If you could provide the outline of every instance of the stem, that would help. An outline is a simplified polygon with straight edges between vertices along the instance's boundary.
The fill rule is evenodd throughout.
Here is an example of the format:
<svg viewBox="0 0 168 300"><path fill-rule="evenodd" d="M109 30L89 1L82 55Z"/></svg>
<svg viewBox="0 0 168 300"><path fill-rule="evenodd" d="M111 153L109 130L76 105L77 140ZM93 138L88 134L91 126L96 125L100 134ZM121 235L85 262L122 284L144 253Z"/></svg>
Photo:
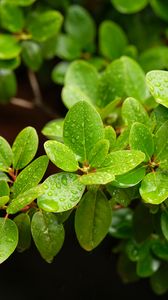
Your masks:
<svg viewBox="0 0 168 300"><path fill-rule="evenodd" d="M12 98L11 101L11 103L17 106L23 107L24 108L33 109L34 107L34 103L31 102L27 100L25 100L21 98Z"/></svg>
<svg viewBox="0 0 168 300"><path fill-rule="evenodd" d="M31 87L34 94L34 98L33 100L35 101L33 101L35 105L39 107L43 107L43 102L41 93L40 89L35 73L30 70L28 72L28 76Z"/></svg>
<svg viewBox="0 0 168 300"><path fill-rule="evenodd" d="M104 119L111 113L113 112L116 107L120 104L121 100L121 98L116 98L116 99L112 101L106 106L99 111L101 118Z"/></svg>

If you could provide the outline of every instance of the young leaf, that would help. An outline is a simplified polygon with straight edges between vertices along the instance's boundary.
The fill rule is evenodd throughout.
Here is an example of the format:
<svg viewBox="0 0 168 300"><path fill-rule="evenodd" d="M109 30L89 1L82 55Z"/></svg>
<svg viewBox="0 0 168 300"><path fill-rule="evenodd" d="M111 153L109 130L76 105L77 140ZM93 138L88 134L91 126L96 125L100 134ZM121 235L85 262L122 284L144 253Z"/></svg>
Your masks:
<svg viewBox="0 0 168 300"><path fill-rule="evenodd" d="M15 96L17 88L16 78L14 73L10 70L6 69L0 69L0 99L1 103L5 103L9 101L13 96Z"/></svg>
<svg viewBox="0 0 168 300"><path fill-rule="evenodd" d="M154 155L155 157L155 161L159 163L160 168L165 169L167 169L168 167L168 121L166 121L157 131L154 137L155 147Z"/></svg>
<svg viewBox="0 0 168 300"><path fill-rule="evenodd" d="M53 163L54 164L61 169L68 172L73 172L77 171L79 167L76 155L74 153L69 147L63 144L56 141L48 141L46 142L45 142L44 146L46 153L49 158Z"/></svg>
<svg viewBox="0 0 168 300"><path fill-rule="evenodd" d="M120 26L115 23L111 21L105 21L101 23L99 30L99 44L100 52L102 55L108 59L112 60L118 58L122 55L127 44L128 43L127 38L124 32Z"/></svg>
<svg viewBox="0 0 168 300"><path fill-rule="evenodd" d="M167 211L163 211L161 215L161 226L162 232L166 240L168 240L168 213Z"/></svg>
<svg viewBox="0 0 168 300"><path fill-rule="evenodd" d="M37 151L38 145L38 137L36 131L33 127L26 127L18 134L13 144L12 148L14 157L13 160L13 167L16 169L21 169L27 165L34 157Z"/></svg>
<svg viewBox="0 0 168 300"><path fill-rule="evenodd" d="M105 134L105 140L106 138L109 142L109 148L110 146L109 151L112 152L110 151L114 148L116 141L116 133L113 127L111 126L107 126L104 128Z"/></svg>
<svg viewBox="0 0 168 300"><path fill-rule="evenodd" d="M0 59L11 59L16 57L20 54L21 50L21 48L16 38L9 34L1 34L0 37Z"/></svg>
<svg viewBox="0 0 168 300"><path fill-rule="evenodd" d="M154 150L154 144L152 135L149 129L144 125L140 123L137 122L133 124L130 131L129 142L131 149L135 150L139 150L145 153L146 157L145 161L149 161L153 154Z"/></svg>
<svg viewBox="0 0 168 300"><path fill-rule="evenodd" d="M95 24L93 20L87 10L86 10L82 7L78 5L72 5L68 8L65 23L65 29L67 33L75 39L76 43L78 43L82 49L83 48L85 47L92 42L93 42L95 35Z"/></svg>
<svg viewBox="0 0 168 300"><path fill-rule="evenodd" d="M75 105L73 97L77 100L76 102L83 100L90 102L95 105L98 97L97 91L98 93L98 73L96 69L90 64L87 62L81 60L77 60L70 64L65 77L65 87L62 94L64 103L69 109L74 103ZM66 88L69 92L69 88L71 91L71 93L66 92ZM80 96L79 98L79 95L82 95L82 100ZM77 92L77 96L76 98L76 94Z"/></svg>
<svg viewBox="0 0 168 300"><path fill-rule="evenodd" d="M88 158L90 166L93 167L97 168L100 167L108 153L109 147L109 141L105 139L101 139L103 140L99 140L91 150L91 151Z"/></svg>
<svg viewBox="0 0 168 300"><path fill-rule="evenodd" d="M93 106L84 101L77 103L70 109L65 118L64 125L64 140L65 144L71 148L74 153L79 156L79 161L83 163L87 161L91 150L96 143L100 140L104 138L104 130L102 121L99 115Z"/></svg>
<svg viewBox="0 0 168 300"><path fill-rule="evenodd" d="M75 229L78 240L82 248L88 251L90 251L99 245L99 243L103 240L107 233L111 222L112 213L110 205L106 197L102 192L98 190L99 191L88 191L84 196L80 204L77 209L75 217Z"/></svg>
<svg viewBox="0 0 168 300"><path fill-rule="evenodd" d="M153 290L157 295L161 295L167 292L168 288L167 282L168 272L168 267L166 263L165 265L163 265L151 276L150 280L151 286Z"/></svg>
<svg viewBox="0 0 168 300"><path fill-rule="evenodd" d="M168 72L166 71L151 71L147 73L146 77L146 81L152 95L155 98L156 102L161 104L165 106L166 107L168 107Z"/></svg>
<svg viewBox="0 0 168 300"><path fill-rule="evenodd" d="M14 214L16 213L28 205L34 200L40 196L45 192L43 185L39 185L35 187L34 187L29 190L27 190L21 194L19 194L16 198L12 199L12 200L9 205L6 211L7 211L8 214Z"/></svg>
<svg viewBox="0 0 168 300"><path fill-rule="evenodd" d="M27 28L33 39L39 42L43 42L50 38L58 33L61 27L63 20L63 18L59 11L53 10L46 10L46 11L32 15L28 21L28 25Z"/></svg>
<svg viewBox="0 0 168 300"><path fill-rule="evenodd" d="M41 67L43 61L42 52L41 48L39 44L34 42L35 41L23 41L21 45L22 45L22 57L24 62L31 70L36 71Z"/></svg>
<svg viewBox="0 0 168 300"><path fill-rule="evenodd" d="M30 222L30 218L28 214L24 213L21 213L14 218L14 222L16 223L18 229L19 235L19 239L17 247L18 252L22 252L28 249L29 249L31 242L31 233Z"/></svg>
<svg viewBox="0 0 168 300"><path fill-rule="evenodd" d="M0 170L4 171L10 167L12 163L13 159L13 154L11 148L9 144L4 138L0 136Z"/></svg>
<svg viewBox="0 0 168 300"><path fill-rule="evenodd" d="M96 103L100 107L104 107L113 100L117 98L135 97L142 102L147 98L149 93L147 89L145 79L145 75L143 71L136 61L126 56L122 56L121 58L113 61L107 68L100 78L99 89L99 102Z"/></svg>
<svg viewBox="0 0 168 300"><path fill-rule="evenodd" d="M132 150L117 150L119 151L112 152L106 156L106 157L102 165L101 164L101 169L104 169L104 171L107 169L111 170L111 172L115 175L119 175L128 172L133 169L137 166L142 162L144 161L145 157L144 153L140 152L142 151Z"/></svg>
<svg viewBox="0 0 168 300"><path fill-rule="evenodd" d="M131 237L132 235L132 227L133 211L129 208L121 208L117 210L113 210L112 221L111 225L109 229L109 234L114 237L121 239L126 239Z"/></svg>
<svg viewBox="0 0 168 300"><path fill-rule="evenodd" d="M124 129L116 140L116 142L113 150L120 150L127 149L129 144L129 140L130 128L128 127L125 129Z"/></svg>
<svg viewBox="0 0 168 300"><path fill-rule="evenodd" d="M122 0L111 0L112 3L117 10L121 13L126 14L130 14L135 13L141 10L147 5L148 1L149 0L137 0L139 1L131 0L126 0L128 1Z"/></svg>
<svg viewBox="0 0 168 300"><path fill-rule="evenodd" d="M1 26L5 29L13 33L22 31L23 25L24 27L24 18L22 10L16 6L10 3L4 3L6 2L0 4L0 12Z"/></svg>
<svg viewBox="0 0 168 300"><path fill-rule="evenodd" d="M0 263L4 262L14 251L18 243L18 232L16 224L11 220L10 219L0 218Z"/></svg>
<svg viewBox="0 0 168 300"><path fill-rule="evenodd" d="M46 180L45 180L43 185L45 190L43 194L43 195L38 198L38 206L42 209L46 211L53 212L61 212L69 210L75 206L80 200L85 189L85 187L79 180L79 176L75 174L71 173L59 173L57 174L49 176Z"/></svg>
<svg viewBox="0 0 168 300"><path fill-rule="evenodd" d="M106 184L114 180L115 178L114 174L113 174L111 169L108 170L108 168L103 168L105 169L97 169L97 171L91 172L85 175L82 175L79 180L81 180L79 181L85 185L93 185Z"/></svg>
<svg viewBox="0 0 168 300"><path fill-rule="evenodd" d="M40 211L35 213L32 219L31 228L33 239L37 248L39 251L42 257L50 264L56 255L60 250L63 244L64 240L65 233L64 232L64 228L62 224L58 224L57 219L57 218L54 214Z"/></svg>
<svg viewBox="0 0 168 300"><path fill-rule="evenodd" d="M44 175L48 165L48 159L46 155L43 155L35 160L30 164L23 170L20 172L16 179L16 180L13 185L12 190L13 194L13 198L16 198L18 195L23 193L23 192L27 191L36 186L40 182Z"/></svg>
<svg viewBox="0 0 168 300"><path fill-rule="evenodd" d="M80 45L70 36L66 34L60 34L57 39L56 48L56 52L55 52L58 57L64 60L68 60L69 61L80 58L81 52Z"/></svg>
<svg viewBox="0 0 168 300"><path fill-rule="evenodd" d="M42 130L42 133L47 137L50 139L56 140L60 142L63 142L63 131L64 119L55 119L57 120L53 120L47 123Z"/></svg>
<svg viewBox="0 0 168 300"><path fill-rule="evenodd" d="M163 202L168 196L168 178L167 174L157 171L159 172L155 172L147 174L143 180L141 184L140 191L141 196L144 201L144 202L152 204L159 204Z"/></svg>
<svg viewBox="0 0 168 300"><path fill-rule="evenodd" d="M122 116L124 120L126 125L131 126L133 123L138 122L143 124L147 126L149 126L149 117L146 111L142 105L139 101L133 98L129 97L124 102L122 108Z"/></svg>
<svg viewBox="0 0 168 300"><path fill-rule="evenodd" d="M52 71L51 77L54 82L58 84L63 85L65 80L65 76L66 74L70 63L68 62L60 61L62 62L57 63L53 70Z"/></svg>
<svg viewBox="0 0 168 300"><path fill-rule="evenodd" d="M112 183L113 186L116 186L122 188L126 188L134 186L138 184L145 176L146 172L146 168L144 166L142 167L138 167L124 174L116 176L114 181Z"/></svg>

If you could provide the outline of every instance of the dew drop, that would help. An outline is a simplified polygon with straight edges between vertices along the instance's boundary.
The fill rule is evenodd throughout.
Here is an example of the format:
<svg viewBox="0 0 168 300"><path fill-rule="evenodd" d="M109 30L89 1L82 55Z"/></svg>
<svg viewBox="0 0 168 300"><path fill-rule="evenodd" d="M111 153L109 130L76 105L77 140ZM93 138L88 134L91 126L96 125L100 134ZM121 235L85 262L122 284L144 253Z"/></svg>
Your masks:
<svg viewBox="0 0 168 300"><path fill-rule="evenodd" d="M67 178L64 174L61 179L62 184L66 186L67 184Z"/></svg>

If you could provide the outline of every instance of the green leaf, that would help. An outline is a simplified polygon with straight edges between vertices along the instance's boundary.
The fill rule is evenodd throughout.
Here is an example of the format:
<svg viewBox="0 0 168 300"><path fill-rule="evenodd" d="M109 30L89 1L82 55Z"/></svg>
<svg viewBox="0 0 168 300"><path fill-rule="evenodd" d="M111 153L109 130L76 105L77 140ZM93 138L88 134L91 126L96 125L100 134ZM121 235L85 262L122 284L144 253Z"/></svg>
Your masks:
<svg viewBox="0 0 168 300"><path fill-rule="evenodd" d="M65 76L69 66L69 62L63 62L65 61L59 63L58 62L52 71L51 77L54 82L58 84L62 85L64 84Z"/></svg>
<svg viewBox="0 0 168 300"><path fill-rule="evenodd" d="M14 251L17 245L18 241L18 232L16 224L11 220L10 219L0 218L0 263L4 262Z"/></svg>
<svg viewBox="0 0 168 300"><path fill-rule="evenodd" d="M107 126L104 128L105 134L105 140L106 138L109 142L109 151L112 152L110 151L114 148L116 141L116 133L113 127L111 126Z"/></svg>
<svg viewBox="0 0 168 300"><path fill-rule="evenodd" d="M50 264L56 255L60 250L63 244L64 240L65 233L64 232L64 228L62 224L58 224L56 216L54 214L40 211L36 213L35 213L32 219L31 228L33 239L38 250L43 258Z"/></svg>
<svg viewBox="0 0 168 300"><path fill-rule="evenodd" d="M99 245L104 238L108 232L109 227L111 223L112 211L109 203L106 197L103 192L99 191L88 191L84 196L80 204L77 209L75 217L75 229L78 241L83 249L90 251Z"/></svg>
<svg viewBox="0 0 168 300"><path fill-rule="evenodd" d="M141 53L139 60L140 64L146 73L152 70L157 70L168 69L168 50L166 46L155 46L157 47L150 48Z"/></svg>
<svg viewBox="0 0 168 300"><path fill-rule="evenodd" d="M17 88L16 78L14 73L10 70L6 69L0 69L0 102L5 103L9 101L13 96L15 96Z"/></svg>
<svg viewBox="0 0 168 300"><path fill-rule="evenodd" d="M93 106L89 105L87 102L83 101L77 103L70 109L65 118L64 125L64 140L65 144L71 148L74 153L79 156L79 161L83 163L88 161L89 154L91 150L98 141L104 138L104 130L102 121L99 115Z"/></svg>
<svg viewBox="0 0 168 300"><path fill-rule="evenodd" d="M129 259L133 262L135 262L139 260L141 256L141 247L143 247L143 244L139 244L133 239L131 239L127 242L126 247L126 253Z"/></svg>
<svg viewBox="0 0 168 300"><path fill-rule="evenodd" d="M136 267L137 275L140 277L144 278L149 277L153 274L158 270L160 265L160 261L155 258L149 253L146 253L148 254L137 262L137 269Z"/></svg>
<svg viewBox="0 0 168 300"><path fill-rule="evenodd" d="M69 108L74 104L79 101L83 100L96 104L98 96L97 91L98 93L98 73L96 69L90 64L87 62L81 60L77 60L70 64L65 77L65 86L63 90L63 94L62 95L64 104Z"/></svg>
<svg viewBox="0 0 168 300"><path fill-rule="evenodd" d="M161 105L158 105L153 111L151 114L151 121L155 124L153 125L155 132L168 120L168 112L167 108Z"/></svg>
<svg viewBox="0 0 168 300"><path fill-rule="evenodd" d="M120 208L118 209L113 211L112 220L111 226L110 226L109 230L109 234L115 238L124 239L130 238L132 235L132 227L133 211L129 208Z"/></svg>
<svg viewBox="0 0 168 300"><path fill-rule="evenodd" d="M11 201L6 211L7 211L8 214L14 214L21 210L22 209L27 206L34 200L40 196L45 192L44 187L43 185L39 185L35 187L34 187L29 190L27 190L24 192L20 194L15 198Z"/></svg>
<svg viewBox="0 0 168 300"><path fill-rule="evenodd" d="M80 200L85 189L85 186L79 181L79 177L77 174L69 173L57 173L59 174L52 175L47 178L44 182L43 186L44 186L45 191L42 196L41 195L38 199L38 206L42 209L46 211L53 212L61 212L69 210L75 206Z"/></svg>
<svg viewBox="0 0 168 300"><path fill-rule="evenodd" d="M65 20L65 29L68 34L73 37L80 46L81 48L85 48L89 43L93 42L95 35L95 24L93 20L87 10L82 7L78 5L72 5L67 9L67 14Z"/></svg>
<svg viewBox="0 0 168 300"><path fill-rule="evenodd" d="M36 43L33 41L23 41L21 45L22 47L22 57L24 62L28 68L34 71L37 71L41 66L43 61L42 52L40 45Z"/></svg>
<svg viewBox="0 0 168 300"><path fill-rule="evenodd" d="M122 189L114 187L113 188L113 183L114 182L110 183L106 186L107 190L111 196L111 203L113 208L113 205L118 204L122 206L122 207L126 207L130 204L131 200L131 198L129 194L128 194L126 189Z"/></svg>
<svg viewBox="0 0 168 300"><path fill-rule="evenodd" d="M119 275L124 283L130 283L138 281L139 278L138 277L136 273L136 264L129 260L126 254L125 253L121 253L123 254L120 254L117 266L117 271Z"/></svg>
<svg viewBox="0 0 168 300"><path fill-rule="evenodd" d="M101 23L99 30L99 47L101 55L110 60L112 60L118 58L123 54L124 50L124 49L127 45L128 42L125 34L121 27L115 23L111 21L105 21Z"/></svg>
<svg viewBox="0 0 168 300"><path fill-rule="evenodd" d="M130 128L127 128L123 130L116 140L116 142L113 150L116 150L114 151L119 150L128 149L129 140Z"/></svg>
<svg viewBox="0 0 168 300"><path fill-rule="evenodd" d="M64 59L70 61L75 59L80 58L81 52L80 45L70 36L66 34L60 34L58 37L56 45L56 54L59 58Z"/></svg>
<svg viewBox="0 0 168 300"><path fill-rule="evenodd" d="M141 196L144 201L144 202L152 204L159 204L163 202L168 196L168 178L167 174L157 171L159 172L155 172L147 174L143 180L140 188L140 192Z"/></svg>
<svg viewBox="0 0 168 300"><path fill-rule="evenodd" d="M146 168L144 167L138 167L124 174L116 176L114 181L112 183L113 186L116 186L121 188L125 188L132 187L138 184L145 176L146 172Z"/></svg>
<svg viewBox="0 0 168 300"><path fill-rule="evenodd" d="M32 14L28 22L27 29L32 36L33 39L39 42L43 42L50 38L59 32L60 29L63 21L63 18L60 12L53 10L46 10L46 11L38 13Z"/></svg>
<svg viewBox="0 0 168 300"><path fill-rule="evenodd" d="M85 175L82 175L79 180L85 185L93 185L106 184L110 182L115 179L114 173L113 175L111 168L110 170L109 170L105 168L103 169L97 169L97 171L91 172Z"/></svg>
<svg viewBox="0 0 168 300"><path fill-rule="evenodd" d="M19 235L19 239L17 247L18 252L22 252L30 248L31 242L31 232L30 223L30 219L29 215L25 213L21 213L14 218L14 222L15 222L18 228Z"/></svg>
<svg viewBox="0 0 168 300"><path fill-rule="evenodd" d="M38 0L12 0L12 4L14 5L23 6L28 6L32 4L36 1ZM11 3L11 0L5 0L5 3Z"/></svg>
<svg viewBox="0 0 168 300"><path fill-rule="evenodd" d="M31 163L24 169L20 172L16 179L16 180L13 185L12 190L13 194L13 198L16 198L18 195L23 193L24 192L29 190L37 185L42 179L44 175L48 165L48 159L46 155L43 155L38 158Z"/></svg>
<svg viewBox="0 0 168 300"><path fill-rule="evenodd" d="M91 150L88 158L90 166L93 167L97 168L100 167L108 153L109 147L109 141L105 139L101 139L103 140L99 140Z"/></svg>
<svg viewBox="0 0 168 300"><path fill-rule="evenodd" d="M167 292L168 288L167 282L168 272L168 267L167 265L163 265L151 276L150 280L151 286L153 290L157 295L161 295Z"/></svg>
<svg viewBox="0 0 168 300"><path fill-rule="evenodd" d="M73 172L77 171L79 167L76 155L74 153L70 148L63 144L56 141L48 141L46 142L45 142L44 146L46 153L49 158L53 163L54 164L61 169L68 172Z"/></svg>
<svg viewBox="0 0 168 300"><path fill-rule="evenodd" d="M102 165L101 166L102 169L111 169L112 173L115 175L119 175L128 172L137 166L142 162L144 161L145 155L141 151L133 150L117 150L119 151L112 152L106 156L106 157Z"/></svg>
<svg viewBox="0 0 168 300"><path fill-rule="evenodd" d="M2 2L0 5L0 16L1 24L2 28L3 28L13 33L21 31L24 25L24 18L22 10L16 6L12 4Z"/></svg>
<svg viewBox="0 0 168 300"><path fill-rule="evenodd" d="M168 240L168 213L167 211L163 211L161 215L161 226L162 232L166 240Z"/></svg>
<svg viewBox="0 0 168 300"><path fill-rule="evenodd" d="M19 56L17 57L12 59L4 60L0 60L0 69L14 70L15 69L19 66L21 61Z"/></svg>
<svg viewBox="0 0 168 300"><path fill-rule="evenodd" d="M168 121L166 121L157 131L154 137L155 147L154 155L155 157L155 161L159 163L160 168L167 170L168 166L168 151L167 153L168 147Z"/></svg>
<svg viewBox="0 0 168 300"><path fill-rule="evenodd" d="M152 242L151 248L153 253L159 258L163 260L164 260L168 261L168 242L164 240L156 239L155 238Z"/></svg>
<svg viewBox="0 0 168 300"><path fill-rule="evenodd" d="M110 102L118 97L123 98L130 97L134 97L142 102L149 96L145 80L145 75L143 71L136 61L123 55L120 59L117 59L110 64L100 78L99 91L99 99L98 106L103 107L107 105Z"/></svg>
<svg viewBox="0 0 168 300"><path fill-rule="evenodd" d="M0 170L4 171L8 169L11 165L13 160L13 155L12 150L8 142L1 136L0 137Z"/></svg>
<svg viewBox="0 0 168 300"><path fill-rule="evenodd" d="M152 8L157 16L166 21L168 21L168 10L167 1L157 0L150 0L150 4L152 7Z"/></svg>
<svg viewBox="0 0 168 300"><path fill-rule="evenodd" d="M146 81L148 86L150 90L151 95L155 98L156 102L161 104L165 106L166 107L168 107L168 71L151 71L147 73L146 77Z"/></svg>
<svg viewBox="0 0 168 300"><path fill-rule="evenodd" d="M154 150L154 143L152 135L149 129L143 124L137 122L133 124L130 131L129 142L131 149L135 150L139 150L145 153L146 157L145 161L149 161L153 154Z"/></svg>
<svg viewBox="0 0 168 300"><path fill-rule="evenodd" d="M42 133L47 137L50 139L52 139L56 140L60 142L63 142L63 131L64 119L55 119L57 120L53 120L47 123L42 130Z"/></svg>
<svg viewBox="0 0 168 300"><path fill-rule="evenodd" d="M142 105L139 101L133 98L129 97L124 102L122 108L122 116L124 120L126 125L131 126L133 123L138 122L143 124L149 126L149 117L146 111Z"/></svg>
<svg viewBox="0 0 168 300"><path fill-rule="evenodd" d="M147 5L148 1L149 0L137 0L139 1L131 0L126 0L128 1L122 0L111 0L112 3L117 10L121 13L125 14L129 14L136 13L141 10Z"/></svg>
<svg viewBox="0 0 168 300"><path fill-rule="evenodd" d="M139 203L136 207L134 212L133 221L133 233L135 240L139 243L141 243L145 241L146 239L150 237L150 236L153 232L154 228L153 227L153 217L148 207L146 207L143 203Z"/></svg>
<svg viewBox="0 0 168 300"><path fill-rule="evenodd" d="M32 127L29 126L29 127L24 128L17 136L14 141L12 148L14 157L13 163L13 167L16 169L21 169L27 165L34 157L37 151L38 145L38 136L36 130Z"/></svg>
<svg viewBox="0 0 168 300"><path fill-rule="evenodd" d="M0 180L0 207L2 207L9 201L9 197L10 191L9 187L6 181Z"/></svg>
<svg viewBox="0 0 168 300"><path fill-rule="evenodd" d="M6 182L10 181L10 180L6 173L4 173L0 171L0 181L5 181Z"/></svg>
<svg viewBox="0 0 168 300"><path fill-rule="evenodd" d="M21 48L16 38L11 35L7 34L0 34L0 59L12 59L16 57L20 54L21 50Z"/></svg>

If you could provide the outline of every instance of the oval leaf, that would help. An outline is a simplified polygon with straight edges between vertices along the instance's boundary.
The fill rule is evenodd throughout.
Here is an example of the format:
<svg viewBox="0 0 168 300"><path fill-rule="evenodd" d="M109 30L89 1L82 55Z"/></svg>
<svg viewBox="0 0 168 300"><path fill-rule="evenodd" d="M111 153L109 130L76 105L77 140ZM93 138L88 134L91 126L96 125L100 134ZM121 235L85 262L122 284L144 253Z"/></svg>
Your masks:
<svg viewBox="0 0 168 300"><path fill-rule="evenodd" d="M21 45L22 45L22 57L24 62L28 67L30 69L34 71L36 71L41 67L43 60L41 47L36 43L32 41L23 41Z"/></svg>
<svg viewBox="0 0 168 300"><path fill-rule="evenodd" d="M52 139L56 140L60 142L63 142L63 131L64 119L56 119L58 120L53 120L47 123L42 130L42 133L47 137L50 139Z"/></svg>
<svg viewBox="0 0 168 300"><path fill-rule="evenodd" d="M89 163L91 167L96 167L94 168L100 167L108 153L109 147L109 141L105 139L101 139L103 140L98 141L92 149L89 155Z"/></svg>
<svg viewBox="0 0 168 300"><path fill-rule="evenodd" d="M4 138L0 136L0 170L4 171L10 167L12 163L13 159L13 154L11 148L9 144Z"/></svg>
<svg viewBox="0 0 168 300"><path fill-rule="evenodd" d="M24 25L24 18L22 10L16 6L12 4L8 3L1 3L0 6L0 12L1 26L5 29L13 33L21 31Z"/></svg>
<svg viewBox="0 0 168 300"><path fill-rule="evenodd" d="M121 13L128 14L135 13L141 10L148 4L148 0L137 0L139 1L131 0L126 0L128 1L122 0L111 0L112 3L117 10Z"/></svg>
<svg viewBox="0 0 168 300"><path fill-rule="evenodd" d="M111 221L112 213L110 205L107 199L104 194L100 191L88 191L84 196L80 204L77 209L75 217L75 229L78 240L80 244L85 250L90 251L99 245L106 235L108 231Z"/></svg>
<svg viewBox="0 0 168 300"><path fill-rule="evenodd" d="M64 228L62 224L58 224L57 219L57 218L54 214L40 211L35 213L32 219L31 228L31 230L34 242L42 257L49 263L51 263L54 257L60 250L63 244L64 240Z"/></svg>
<svg viewBox="0 0 168 300"><path fill-rule="evenodd" d="M16 57L20 54L21 50L21 48L16 38L11 35L5 34L0 34L0 59L11 59Z"/></svg>
<svg viewBox="0 0 168 300"><path fill-rule="evenodd" d="M19 235L19 239L17 247L18 252L22 252L28 249L30 249L29 248L31 244L31 234L30 221L30 217L25 213L21 213L14 218L14 222L16 223L18 229Z"/></svg>
<svg viewBox="0 0 168 300"><path fill-rule="evenodd" d="M71 148L74 153L79 156L79 161L84 162L88 161L89 154L91 150L98 141L104 138L104 130L102 121L99 115L93 106L84 101L75 104L69 111L65 118L64 125L64 140L65 144Z"/></svg>
<svg viewBox="0 0 168 300"><path fill-rule="evenodd" d="M48 159L46 155L40 157L35 160L30 164L17 176L16 180L13 185L12 190L13 194L13 198L15 198L20 194L21 194L26 191L29 190L34 187L40 182L44 175L48 165Z"/></svg>
<svg viewBox="0 0 168 300"><path fill-rule="evenodd" d="M47 141L46 143L45 141L44 147L47 155L52 162L58 167L63 170L68 172L72 172L77 171L79 167L78 162L76 156L70 148L63 144L56 141Z"/></svg>
<svg viewBox="0 0 168 300"><path fill-rule="evenodd" d="M1 103L5 103L9 101L13 96L15 96L17 90L17 86L15 74L10 70L3 68L5 69L0 69L0 101Z"/></svg>
<svg viewBox="0 0 168 300"><path fill-rule="evenodd" d="M111 168L110 170L102 169L98 169L97 171L88 173L89 174L83 175L79 178L80 182L86 185L93 185L106 184L114 180L115 178L114 173L113 175Z"/></svg>
<svg viewBox="0 0 168 300"><path fill-rule="evenodd" d="M57 173L59 174L52 175L47 178L43 184L45 191L42 196L38 198L38 206L44 210L46 211L53 212L61 212L69 210L75 206L80 200L84 191L85 187L79 180L79 176L75 174L67 173Z"/></svg>
<svg viewBox="0 0 168 300"><path fill-rule="evenodd" d="M155 146L155 150L154 154L155 158L155 161L159 163L159 166L163 169L167 170L168 166L168 130L168 121L166 121L157 131L154 137Z"/></svg>
<svg viewBox="0 0 168 300"><path fill-rule="evenodd" d="M139 101L133 98L129 97L124 102L122 108L122 116L124 120L126 125L131 126L133 123L138 122L143 124L149 126L149 117L146 111L142 105Z"/></svg>
<svg viewBox="0 0 168 300"><path fill-rule="evenodd" d="M168 213L167 211L163 211L161 215L161 226L162 232L166 240L168 240Z"/></svg>
<svg viewBox="0 0 168 300"><path fill-rule="evenodd" d="M14 157L13 166L16 169L21 169L27 165L34 157L37 151L38 145L38 137L36 131L33 127L26 127L18 134L13 144L12 148Z"/></svg>
<svg viewBox="0 0 168 300"><path fill-rule="evenodd" d="M18 243L18 232L16 224L11 220L10 219L0 218L0 263L4 262L14 251Z"/></svg>
<svg viewBox="0 0 168 300"><path fill-rule="evenodd" d="M168 178L167 174L157 171L159 172L155 172L147 174L143 180L140 188L140 192L141 196L144 201L144 202L152 204L159 204L163 202L168 196Z"/></svg>

